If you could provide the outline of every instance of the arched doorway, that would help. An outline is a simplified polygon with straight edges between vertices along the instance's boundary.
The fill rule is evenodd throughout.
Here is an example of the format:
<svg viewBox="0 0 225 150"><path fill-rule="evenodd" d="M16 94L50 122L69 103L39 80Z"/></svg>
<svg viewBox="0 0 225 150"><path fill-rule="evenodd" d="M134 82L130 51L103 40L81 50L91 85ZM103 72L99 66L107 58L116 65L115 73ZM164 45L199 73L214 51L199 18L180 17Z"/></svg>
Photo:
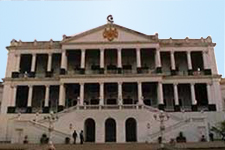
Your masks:
<svg viewBox="0 0 225 150"><path fill-rule="evenodd" d="M88 142L95 142L95 121L92 119L90 118L86 120L85 123L85 129L84 127L85 131L84 130L85 133L85 141Z"/></svg>
<svg viewBox="0 0 225 150"><path fill-rule="evenodd" d="M136 142L137 140L137 124L135 119L133 118L128 118L126 121L125 125L126 131L126 142Z"/></svg>
<svg viewBox="0 0 225 150"><path fill-rule="evenodd" d="M105 123L105 142L116 142L116 121L114 119L110 118L106 120Z"/></svg>

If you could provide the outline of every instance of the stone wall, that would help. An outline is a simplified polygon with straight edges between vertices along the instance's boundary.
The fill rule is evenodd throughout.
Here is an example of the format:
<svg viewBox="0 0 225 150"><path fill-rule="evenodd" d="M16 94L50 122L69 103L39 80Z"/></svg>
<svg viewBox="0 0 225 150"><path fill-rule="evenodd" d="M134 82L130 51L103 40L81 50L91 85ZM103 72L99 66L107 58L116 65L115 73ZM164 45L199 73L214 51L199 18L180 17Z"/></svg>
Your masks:
<svg viewBox="0 0 225 150"><path fill-rule="evenodd" d="M225 79L224 77L221 81L221 92L223 105L223 110L225 110Z"/></svg>
<svg viewBox="0 0 225 150"><path fill-rule="evenodd" d="M0 110L1 108L2 99L3 93L3 86L1 82L0 83Z"/></svg>

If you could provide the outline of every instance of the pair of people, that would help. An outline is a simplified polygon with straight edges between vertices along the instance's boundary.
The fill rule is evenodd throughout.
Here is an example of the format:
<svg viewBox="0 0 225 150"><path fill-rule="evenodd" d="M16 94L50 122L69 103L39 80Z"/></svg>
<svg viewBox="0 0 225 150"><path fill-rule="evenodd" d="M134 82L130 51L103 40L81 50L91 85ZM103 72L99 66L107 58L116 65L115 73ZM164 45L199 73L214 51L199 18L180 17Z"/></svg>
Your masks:
<svg viewBox="0 0 225 150"><path fill-rule="evenodd" d="M81 130L81 132L79 134L80 140L80 144L83 144L84 140L83 130ZM74 140L74 144L76 144L76 139L78 135L76 131L77 130L74 130L73 135L72 135Z"/></svg>

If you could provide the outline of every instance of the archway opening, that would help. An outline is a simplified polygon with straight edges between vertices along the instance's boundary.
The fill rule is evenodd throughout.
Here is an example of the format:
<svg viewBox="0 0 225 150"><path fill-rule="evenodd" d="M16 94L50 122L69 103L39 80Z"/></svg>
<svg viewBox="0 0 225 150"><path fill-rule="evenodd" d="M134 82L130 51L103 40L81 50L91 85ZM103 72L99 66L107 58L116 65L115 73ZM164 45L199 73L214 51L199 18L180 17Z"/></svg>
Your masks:
<svg viewBox="0 0 225 150"><path fill-rule="evenodd" d="M88 142L95 142L95 121L92 119L90 118L86 120L85 123L85 141Z"/></svg>
<svg viewBox="0 0 225 150"><path fill-rule="evenodd" d="M133 118L128 118L126 121L126 126L125 124L126 128L125 126L126 130L126 142L136 142L137 140L137 124L135 119Z"/></svg>
<svg viewBox="0 0 225 150"><path fill-rule="evenodd" d="M105 123L105 142L116 142L116 121L114 119L110 118L106 120Z"/></svg>

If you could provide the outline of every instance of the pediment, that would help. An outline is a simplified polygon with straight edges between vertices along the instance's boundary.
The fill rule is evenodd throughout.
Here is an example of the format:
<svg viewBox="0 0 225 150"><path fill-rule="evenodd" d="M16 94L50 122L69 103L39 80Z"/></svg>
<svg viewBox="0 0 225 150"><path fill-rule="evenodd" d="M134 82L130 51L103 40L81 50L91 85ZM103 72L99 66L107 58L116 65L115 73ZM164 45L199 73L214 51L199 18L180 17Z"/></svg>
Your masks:
<svg viewBox="0 0 225 150"><path fill-rule="evenodd" d="M149 36L144 34L127 28L114 24L113 25L105 24L105 25L95 28L79 34L72 36L68 37L61 42L63 44L82 43L91 43L112 42L149 42L154 41L155 36Z"/></svg>

